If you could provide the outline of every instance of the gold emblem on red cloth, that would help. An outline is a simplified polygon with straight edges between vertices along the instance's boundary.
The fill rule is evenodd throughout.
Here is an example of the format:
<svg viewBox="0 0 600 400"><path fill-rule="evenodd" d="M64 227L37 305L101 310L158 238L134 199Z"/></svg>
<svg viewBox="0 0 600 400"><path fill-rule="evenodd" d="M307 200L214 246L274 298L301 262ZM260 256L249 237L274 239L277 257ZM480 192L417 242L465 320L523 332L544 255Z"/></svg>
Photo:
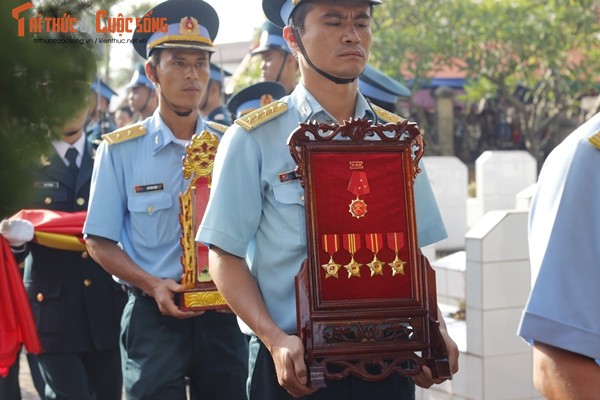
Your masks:
<svg viewBox="0 0 600 400"><path fill-rule="evenodd" d="M398 255L399 251L404 248L404 232L392 232L387 234L388 245L395 253L395 259L391 262L389 264L392 269L392 276L400 275L404 275L404 266L406 262L401 260Z"/></svg>
<svg viewBox="0 0 600 400"><path fill-rule="evenodd" d="M327 264L322 264L321 267L325 270L326 274L326 279L330 277L338 278L338 271L341 267L341 265L334 262L333 256L339 249L339 236L336 234L332 234L328 235L323 235L322 240L323 250L331 256Z"/></svg>
<svg viewBox="0 0 600 400"><path fill-rule="evenodd" d="M348 278L355 277L360 277L360 268L363 264L356 262L354 258L354 254L360 249L361 245L360 236L357 234L343 234L343 241L344 247L351 255L351 259L349 263L343 266L348 272Z"/></svg>
<svg viewBox="0 0 600 400"><path fill-rule="evenodd" d="M367 178L367 174L363 171L358 171L363 169L363 161L349 161L349 167L352 172L347 190L352 194L356 195L356 199L352 200L349 205L349 212L353 217L358 219L364 217L367 212L367 205L364 200L359 197L370 193L370 189Z"/></svg>
<svg viewBox="0 0 600 400"><path fill-rule="evenodd" d="M367 264L371 271L371 278L375 275L379 275L383 276L383 268L385 263L381 261L377 258L377 254L380 250L382 246L383 238L383 234L379 233L367 233L366 236L366 245L369 250L373 253L373 260Z"/></svg>
<svg viewBox="0 0 600 400"><path fill-rule="evenodd" d="M200 35L199 23L196 19L192 17L188 16L182 18L179 25L179 33L182 35Z"/></svg>
<svg viewBox="0 0 600 400"><path fill-rule="evenodd" d="M392 270L392 276L400 275L404 275L405 274L404 270L404 266L407 262L400 260L397 254L395 258L391 263L388 264L391 266Z"/></svg>

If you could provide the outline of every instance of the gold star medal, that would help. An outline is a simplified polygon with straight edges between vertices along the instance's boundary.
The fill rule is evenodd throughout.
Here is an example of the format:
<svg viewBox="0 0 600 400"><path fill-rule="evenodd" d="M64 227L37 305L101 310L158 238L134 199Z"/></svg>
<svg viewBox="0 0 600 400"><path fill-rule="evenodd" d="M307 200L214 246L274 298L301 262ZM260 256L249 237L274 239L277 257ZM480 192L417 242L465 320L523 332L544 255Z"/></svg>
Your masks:
<svg viewBox="0 0 600 400"><path fill-rule="evenodd" d="M360 270L361 264L355 261L354 255L358 250L361 246L360 237L358 234L343 234L343 241L344 247L351 255L351 262L347 264L343 267L346 268L348 272L348 278L355 277L360 277Z"/></svg>
<svg viewBox="0 0 600 400"><path fill-rule="evenodd" d="M373 259L368 265L371 271L371 278L375 275L379 275L383 276L383 266L386 264L377 259L377 254L380 250L382 246L383 238L383 234L379 233L367 233L366 236L366 245L369 250L373 253Z"/></svg>
<svg viewBox="0 0 600 400"><path fill-rule="evenodd" d="M392 276L400 275L404 275L405 274L404 270L404 266L406 262L399 259L397 253L396 256L394 260L390 263L388 264L391 266L392 270Z"/></svg>
<svg viewBox="0 0 600 400"><path fill-rule="evenodd" d="M405 275L404 266L406 262L401 260L398 255L399 251L404 248L404 232L393 232L387 234L388 245L395 253L395 259L389 264L392 269L392 276L401 275Z"/></svg>
<svg viewBox="0 0 600 400"><path fill-rule="evenodd" d="M326 275L325 277L326 279L330 277L338 278L338 271L341 267L341 265L334 262L333 255L338 251L339 247L339 236L336 234L332 234L328 235L323 235L322 240L322 244L324 251L330 255L329 263L320 265L325 271Z"/></svg>

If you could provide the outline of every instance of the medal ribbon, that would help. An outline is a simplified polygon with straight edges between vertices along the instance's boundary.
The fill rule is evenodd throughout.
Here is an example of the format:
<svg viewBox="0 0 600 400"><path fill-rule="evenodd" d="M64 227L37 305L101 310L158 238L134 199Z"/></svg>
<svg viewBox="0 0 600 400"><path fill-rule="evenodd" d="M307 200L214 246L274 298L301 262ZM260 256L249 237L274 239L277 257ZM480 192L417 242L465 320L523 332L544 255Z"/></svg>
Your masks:
<svg viewBox="0 0 600 400"><path fill-rule="evenodd" d="M343 237L343 241L344 249L348 251L352 256L356 253L357 250L361 248L361 244L360 237L358 234L344 234Z"/></svg>
<svg viewBox="0 0 600 400"><path fill-rule="evenodd" d="M368 183L367 176L366 172L357 171L353 171L351 175L347 190L351 193L357 196L364 195L370 193L370 188Z"/></svg>
<svg viewBox="0 0 600 400"><path fill-rule="evenodd" d="M332 256L334 254L339 250L339 235L335 234L324 234L322 237L322 244L324 251Z"/></svg>
<svg viewBox="0 0 600 400"><path fill-rule="evenodd" d="M390 233L387 233L387 237L388 245L389 245L391 249L393 249L396 254L401 250L403 249L404 245L404 232L394 232Z"/></svg>
<svg viewBox="0 0 600 400"><path fill-rule="evenodd" d="M366 245L369 250L375 254L376 254L381 250L383 239L383 234L379 233L370 233L366 234Z"/></svg>

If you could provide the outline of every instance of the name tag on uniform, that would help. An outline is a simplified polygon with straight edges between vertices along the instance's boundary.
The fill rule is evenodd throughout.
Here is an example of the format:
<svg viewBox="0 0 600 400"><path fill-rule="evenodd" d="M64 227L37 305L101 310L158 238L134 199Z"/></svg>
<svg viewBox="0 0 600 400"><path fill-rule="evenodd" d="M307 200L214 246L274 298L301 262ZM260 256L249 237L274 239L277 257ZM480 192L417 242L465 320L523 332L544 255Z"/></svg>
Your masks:
<svg viewBox="0 0 600 400"><path fill-rule="evenodd" d="M139 185L134 187L135 193L142 193L147 192L164 190L164 185L161 183L157 183L155 184L143 185Z"/></svg>
<svg viewBox="0 0 600 400"><path fill-rule="evenodd" d="M39 181L35 181L33 184L35 189L58 189L59 187L59 182L54 181L50 182Z"/></svg>
<svg viewBox="0 0 600 400"><path fill-rule="evenodd" d="M289 172L284 172L279 174L279 179L281 183L283 183L299 179L297 175L296 171L291 171Z"/></svg>

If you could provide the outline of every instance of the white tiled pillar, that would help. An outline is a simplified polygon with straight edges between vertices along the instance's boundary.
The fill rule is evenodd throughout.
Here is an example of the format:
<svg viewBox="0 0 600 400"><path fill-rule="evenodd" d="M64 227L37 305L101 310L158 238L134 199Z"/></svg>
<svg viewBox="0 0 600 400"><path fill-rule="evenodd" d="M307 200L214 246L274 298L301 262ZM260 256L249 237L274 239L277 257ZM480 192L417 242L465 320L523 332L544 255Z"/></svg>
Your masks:
<svg viewBox="0 0 600 400"><path fill-rule="evenodd" d="M481 206L481 210L484 215L487 211L511 209L515 208L515 195L537 181L537 161L526 151L514 150L516 151L486 151L478 157L475 164L476 170L476 196Z"/></svg>

